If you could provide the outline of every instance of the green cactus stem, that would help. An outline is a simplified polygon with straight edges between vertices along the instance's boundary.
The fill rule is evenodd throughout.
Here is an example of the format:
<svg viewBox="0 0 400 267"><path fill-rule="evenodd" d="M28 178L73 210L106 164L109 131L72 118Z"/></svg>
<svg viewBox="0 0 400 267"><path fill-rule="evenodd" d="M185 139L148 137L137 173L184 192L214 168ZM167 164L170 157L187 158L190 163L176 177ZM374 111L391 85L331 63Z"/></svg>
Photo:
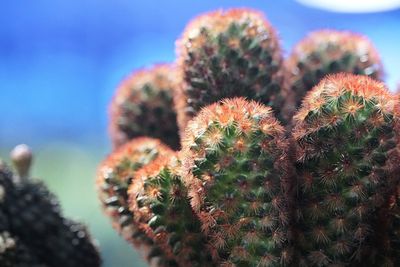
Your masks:
<svg viewBox="0 0 400 267"><path fill-rule="evenodd" d="M110 108L111 118L109 127L114 146L117 147L136 137L147 136L160 139L165 143L174 149L178 149L180 146L176 115L173 104L173 92L177 84L174 67L169 65L164 64L141 70L134 72L121 83L118 88L112 101Z"/></svg>
<svg viewBox="0 0 400 267"><path fill-rule="evenodd" d="M181 267L199 267L214 266L205 244L206 240L201 230L200 223L198 219L191 208L186 188L181 178L178 173L180 166L180 162L177 157L160 157L144 167L136 173L136 179L138 180L133 182L128 191L130 198L130 207L140 228L153 240L168 253L174 257Z"/></svg>
<svg viewBox="0 0 400 267"><path fill-rule="evenodd" d="M364 257L373 254L376 247L373 241L380 225L374 225L381 210L388 200L390 190L394 188L392 183L393 179L390 175L393 171L387 163L387 158L395 149L398 143L395 129L398 125L398 111L395 107L395 99L388 91L383 84L368 77L346 74L337 74L324 79L306 96L301 108L294 118L293 138L296 148L296 159L298 182L297 243L300 255L298 261L300 266L368 266L361 263Z"/></svg>
<svg viewBox="0 0 400 267"><path fill-rule="evenodd" d="M182 133L189 120L203 107L228 97L244 97L257 100L278 110L280 109L283 98L280 93L282 80L281 73L282 56L279 42L275 30L260 12L244 8L240 9L220 10L201 15L188 24L182 35L181 39L177 41L178 62L182 83L176 95L175 99L178 115L178 123Z"/></svg>
<svg viewBox="0 0 400 267"><path fill-rule="evenodd" d="M284 136L284 129L274 117L270 108L256 102L238 98L221 101L205 108L189 123L183 143L183 177L188 188L192 207L199 217L202 224L202 228L209 238L213 257L222 266L279 266L288 264L291 260L291 250L288 245L288 223L290 213L287 202L289 163L286 154L288 143Z"/></svg>
<svg viewBox="0 0 400 267"><path fill-rule="evenodd" d="M141 252L144 258L152 263L153 266L162 266L167 259L163 256L163 252L159 246L152 244L155 242L147 236L137 225L133 220L134 216L129 209L128 198L128 186L136 179L135 174L139 169L157 159L158 157L172 155L173 151L159 140L147 137L132 138L132 140L119 148L108 156L101 164L98 171L97 186L100 199L105 213L111 218L113 226L124 238Z"/></svg>

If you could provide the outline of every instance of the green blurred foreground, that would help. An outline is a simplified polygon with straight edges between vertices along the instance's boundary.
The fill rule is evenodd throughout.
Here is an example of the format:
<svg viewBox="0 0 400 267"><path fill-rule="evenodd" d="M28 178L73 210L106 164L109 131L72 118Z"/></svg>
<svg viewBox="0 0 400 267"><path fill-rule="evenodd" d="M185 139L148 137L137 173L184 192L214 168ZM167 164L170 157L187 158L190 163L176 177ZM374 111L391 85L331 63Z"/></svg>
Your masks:
<svg viewBox="0 0 400 267"><path fill-rule="evenodd" d="M38 177L45 181L51 190L59 197L65 214L70 217L85 223L88 226L91 233L99 243L104 267L143 267L147 266L137 253L113 230L107 217L103 215L97 197L95 186L95 178L97 165L104 158L108 151L107 147L103 147L62 143L53 143L37 147L33 147L34 155L33 176ZM9 151L3 148L0 151L0 157L9 162L8 156Z"/></svg>

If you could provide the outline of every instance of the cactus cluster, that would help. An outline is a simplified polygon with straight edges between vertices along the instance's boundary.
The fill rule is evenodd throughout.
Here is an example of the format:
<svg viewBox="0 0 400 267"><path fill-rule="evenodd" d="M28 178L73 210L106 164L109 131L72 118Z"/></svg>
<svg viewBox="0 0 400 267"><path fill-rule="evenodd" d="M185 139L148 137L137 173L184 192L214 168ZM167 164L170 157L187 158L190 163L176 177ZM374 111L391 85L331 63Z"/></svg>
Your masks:
<svg viewBox="0 0 400 267"><path fill-rule="evenodd" d="M57 266L74 267L78 266L93 267L100 266L101 261L96 246L93 242L85 226L63 216L57 199L42 182L30 178L29 169L32 157L28 148L22 145L17 147L12 153L12 157L19 173L15 174L3 163L0 164L0 266L26 267L30 266L41 267L53 267Z"/></svg>
<svg viewBox="0 0 400 267"><path fill-rule="evenodd" d="M245 9L224 10L202 15L190 22L177 42L176 83L172 89L174 102L168 109L177 111L181 149L177 151L168 148L159 141L148 137L136 137L110 154L100 166L97 183L101 202L106 214L110 216L117 230L143 254L151 266L180 266L264 267L287 266L303 267L346 266L400 266L400 181L398 177L400 154L400 104L397 96L389 92L383 82L383 69L377 52L366 38L357 34L330 30L316 31L299 43L287 59L283 58L275 30L259 11ZM158 132L147 128L142 124L141 133ZM139 108L142 103L134 102L132 109ZM145 115L154 118L150 108ZM119 120L114 113L111 124ZM159 120L160 131L165 121ZM153 107L164 104L152 102Z"/></svg>

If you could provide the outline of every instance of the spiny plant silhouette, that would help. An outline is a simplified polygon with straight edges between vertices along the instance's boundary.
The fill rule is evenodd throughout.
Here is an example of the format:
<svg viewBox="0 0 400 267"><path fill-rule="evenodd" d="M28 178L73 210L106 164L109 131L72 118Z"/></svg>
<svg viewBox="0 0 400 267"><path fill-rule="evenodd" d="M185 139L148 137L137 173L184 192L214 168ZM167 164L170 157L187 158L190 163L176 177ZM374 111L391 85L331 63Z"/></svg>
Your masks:
<svg viewBox="0 0 400 267"><path fill-rule="evenodd" d="M177 112L181 149L175 152L156 140L147 137L135 138L110 154L100 167L97 181L100 198L106 214L110 216L116 229L143 254L151 266L200 266L245 267L308 266L312 267L335 266L400 266L400 185L398 176L400 159L399 128L400 102L398 96L391 94L383 83L383 68L378 55L370 41L358 34L330 30L316 31L298 44L287 59L283 58L275 30L259 11L244 9L234 9L226 11L219 10L202 15L192 21L177 42L176 83L172 89L174 105L168 108ZM159 120L160 130L166 122ZM141 131L147 132L143 123ZM159 103L152 102L154 109ZM111 123L119 119L114 116Z"/></svg>
<svg viewBox="0 0 400 267"><path fill-rule="evenodd" d="M30 178L29 171L32 159L32 155L28 147L24 145L20 145L13 150L11 156L17 171L16 175L2 162L0 162L0 266L26 267L30 266L39 267L54 267L58 266L67 267L79 266L95 267L100 266L101 262L97 247L93 242L85 226L62 216L61 208L57 198L48 189L43 182Z"/></svg>

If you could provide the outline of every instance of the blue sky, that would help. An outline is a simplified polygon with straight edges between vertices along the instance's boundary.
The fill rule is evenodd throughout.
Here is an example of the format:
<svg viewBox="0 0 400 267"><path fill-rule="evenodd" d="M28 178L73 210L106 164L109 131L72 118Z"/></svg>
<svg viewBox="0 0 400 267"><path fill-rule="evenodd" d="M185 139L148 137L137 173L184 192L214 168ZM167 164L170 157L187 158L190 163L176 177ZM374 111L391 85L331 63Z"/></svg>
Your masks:
<svg viewBox="0 0 400 267"><path fill-rule="evenodd" d="M400 77L400 10L381 13L359 14L340 14L309 8L292 1L228 1L220 0L185 1L87 0L43 0L27 1L16 0L12 1L0 1L0 115L0 145L9 146L21 142L34 144L56 140L106 142L107 106L115 87L124 76L134 69L160 62L172 62L175 56L174 43L189 20L199 13L219 8L246 6L262 10L277 29L282 40L282 45L287 55L293 45L309 31L321 28L348 29L365 34L373 41L380 52L385 65L387 82L392 89Z"/></svg>

